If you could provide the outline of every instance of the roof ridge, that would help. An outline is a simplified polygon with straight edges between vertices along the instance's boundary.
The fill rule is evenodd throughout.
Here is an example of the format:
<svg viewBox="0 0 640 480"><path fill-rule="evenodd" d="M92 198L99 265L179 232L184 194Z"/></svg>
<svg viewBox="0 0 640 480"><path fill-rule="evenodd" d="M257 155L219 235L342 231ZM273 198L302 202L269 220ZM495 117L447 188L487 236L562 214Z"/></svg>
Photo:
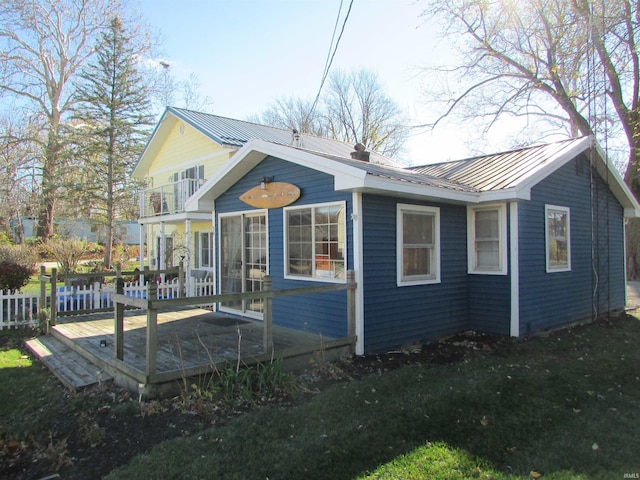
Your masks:
<svg viewBox="0 0 640 480"><path fill-rule="evenodd" d="M237 123L241 123L258 127L276 130L284 133L291 134L294 130L260 123L253 121L234 118L222 115L215 114L189 109L177 107L170 107L172 106L166 108L176 111L182 111L192 113L192 114L203 115ZM298 134L320 139L332 141L349 145L350 143L345 141L331 138L297 130L295 129Z"/></svg>

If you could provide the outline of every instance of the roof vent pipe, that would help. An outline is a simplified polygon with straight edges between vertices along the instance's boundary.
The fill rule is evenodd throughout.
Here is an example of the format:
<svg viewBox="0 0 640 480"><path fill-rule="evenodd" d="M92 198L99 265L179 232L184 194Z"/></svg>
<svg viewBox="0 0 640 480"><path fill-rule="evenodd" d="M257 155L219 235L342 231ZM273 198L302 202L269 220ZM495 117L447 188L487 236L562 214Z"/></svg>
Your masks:
<svg viewBox="0 0 640 480"><path fill-rule="evenodd" d="M296 147L300 147L301 145L301 137L299 131L293 127L292 132L292 145Z"/></svg>
<svg viewBox="0 0 640 480"><path fill-rule="evenodd" d="M369 162L370 152L366 151L366 149L365 145L361 143L357 143L354 147L355 151L350 154L352 159L367 162Z"/></svg>

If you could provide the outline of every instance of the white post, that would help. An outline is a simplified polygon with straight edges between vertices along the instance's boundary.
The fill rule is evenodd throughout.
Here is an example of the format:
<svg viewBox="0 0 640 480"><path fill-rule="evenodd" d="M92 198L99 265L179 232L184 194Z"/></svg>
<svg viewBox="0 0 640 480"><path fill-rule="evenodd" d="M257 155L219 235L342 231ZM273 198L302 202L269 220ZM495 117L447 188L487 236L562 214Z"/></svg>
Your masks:
<svg viewBox="0 0 640 480"><path fill-rule="evenodd" d="M166 244L165 223L161 221L160 226L160 245L158 269L162 270L166 268ZM162 277L164 280L164 273Z"/></svg>
<svg viewBox="0 0 640 480"><path fill-rule="evenodd" d="M191 232L191 220L186 219L185 222L185 244L186 252L185 279L187 296L193 296L192 287L193 282L191 276L191 247L192 243Z"/></svg>
<svg viewBox="0 0 640 480"><path fill-rule="evenodd" d="M93 285L93 304L92 308L97 309L102 308L101 299L101 289L102 283L98 281L96 281Z"/></svg>
<svg viewBox="0 0 640 480"><path fill-rule="evenodd" d="M146 241L146 227L144 224L140 224L139 227L139 269L141 272L144 271L145 261L145 248L144 248ZM144 284L144 276L141 274L139 277L139 283L140 285Z"/></svg>

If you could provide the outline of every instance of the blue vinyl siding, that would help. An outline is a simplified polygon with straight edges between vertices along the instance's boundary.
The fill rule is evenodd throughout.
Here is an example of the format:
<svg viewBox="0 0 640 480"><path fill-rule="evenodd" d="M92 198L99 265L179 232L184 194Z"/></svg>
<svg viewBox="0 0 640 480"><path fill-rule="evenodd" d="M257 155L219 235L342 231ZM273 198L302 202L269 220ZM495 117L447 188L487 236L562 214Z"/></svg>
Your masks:
<svg viewBox="0 0 640 480"><path fill-rule="evenodd" d="M532 190L531 201L521 203L519 209L520 265L520 331L522 335L557 327L593 317L593 290L597 287L596 303L599 311L622 308L624 301L624 268L622 208L599 177L593 176L596 187L593 195L594 207L592 211L591 171L588 161L583 155L571 161L535 186ZM571 272L546 273L545 218L545 204L570 207ZM592 221L600 218L600 223L594 226L601 231L598 242L597 281L593 271L592 258ZM609 230L601 223L604 218L608 218ZM607 248L603 248L605 239L608 243Z"/></svg>
<svg viewBox="0 0 640 480"><path fill-rule="evenodd" d="M263 161L217 199L215 203L216 213L248 212L255 209L239 200L239 196L260 183L260 179L266 176L273 177L273 181L291 183L301 188L301 197L291 206L346 201L347 253L347 269L353 269L352 228L351 220L352 205L352 195L334 191L334 178L330 175L303 167L271 157ZM303 330L333 338L347 336L346 307L346 291L310 295L276 298L273 302L273 320L275 324L294 329ZM292 280L284 278L284 251L283 208L277 208L268 210L268 225L269 273L273 280L273 289L283 289L320 285L317 281Z"/></svg>
<svg viewBox="0 0 640 480"><path fill-rule="evenodd" d="M510 283L511 267L508 262L508 275L489 275L478 273L470 274L468 279L469 297L469 328L474 330L492 334L509 335L510 331L511 287ZM507 240L504 246L507 250L507 261L510 262L509 252L510 238L510 228L509 217L507 213ZM507 204L507 212L510 210Z"/></svg>
<svg viewBox="0 0 640 480"><path fill-rule="evenodd" d="M441 283L415 286L396 286L396 207L397 203L413 203L409 201L364 194L363 199L363 249L365 337L365 352L382 351L421 341L428 341L466 329L468 314L467 288L466 227L466 207L432 203L419 205L440 206L441 266Z"/></svg>
<svg viewBox="0 0 640 480"><path fill-rule="evenodd" d="M469 294L469 328L477 331L494 334L510 335L510 310L511 306L510 289L510 277L506 275L491 275L471 274L468 282Z"/></svg>

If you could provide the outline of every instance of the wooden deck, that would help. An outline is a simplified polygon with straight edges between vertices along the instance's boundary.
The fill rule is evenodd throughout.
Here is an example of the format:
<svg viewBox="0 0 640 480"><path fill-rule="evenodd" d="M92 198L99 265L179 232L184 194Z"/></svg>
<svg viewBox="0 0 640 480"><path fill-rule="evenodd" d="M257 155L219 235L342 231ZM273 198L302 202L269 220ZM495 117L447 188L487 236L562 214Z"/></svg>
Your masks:
<svg viewBox="0 0 640 480"><path fill-rule="evenodd" d="M188 378L213 372L226 362L240 362L244 365L272 359L263 349L263 323L246 318L194 308L158 312L157 341L157 370L152 376L145 374L147 331L147 316L145 311L131 309L124 314L124 352L122 361L117 358L114 346L114 312L91 314L60 318L58 324L52 328L52 335L92 364L101 378L113 377L115 382L130 390L151 397L171 393ZM284 357L286 365L295 368L308 364L309 357L321 352L325 355L331 351L336 357L348 354L354 340L349 338L331 339L310 333L283 328L273 325L274 357Z"/></svg>

